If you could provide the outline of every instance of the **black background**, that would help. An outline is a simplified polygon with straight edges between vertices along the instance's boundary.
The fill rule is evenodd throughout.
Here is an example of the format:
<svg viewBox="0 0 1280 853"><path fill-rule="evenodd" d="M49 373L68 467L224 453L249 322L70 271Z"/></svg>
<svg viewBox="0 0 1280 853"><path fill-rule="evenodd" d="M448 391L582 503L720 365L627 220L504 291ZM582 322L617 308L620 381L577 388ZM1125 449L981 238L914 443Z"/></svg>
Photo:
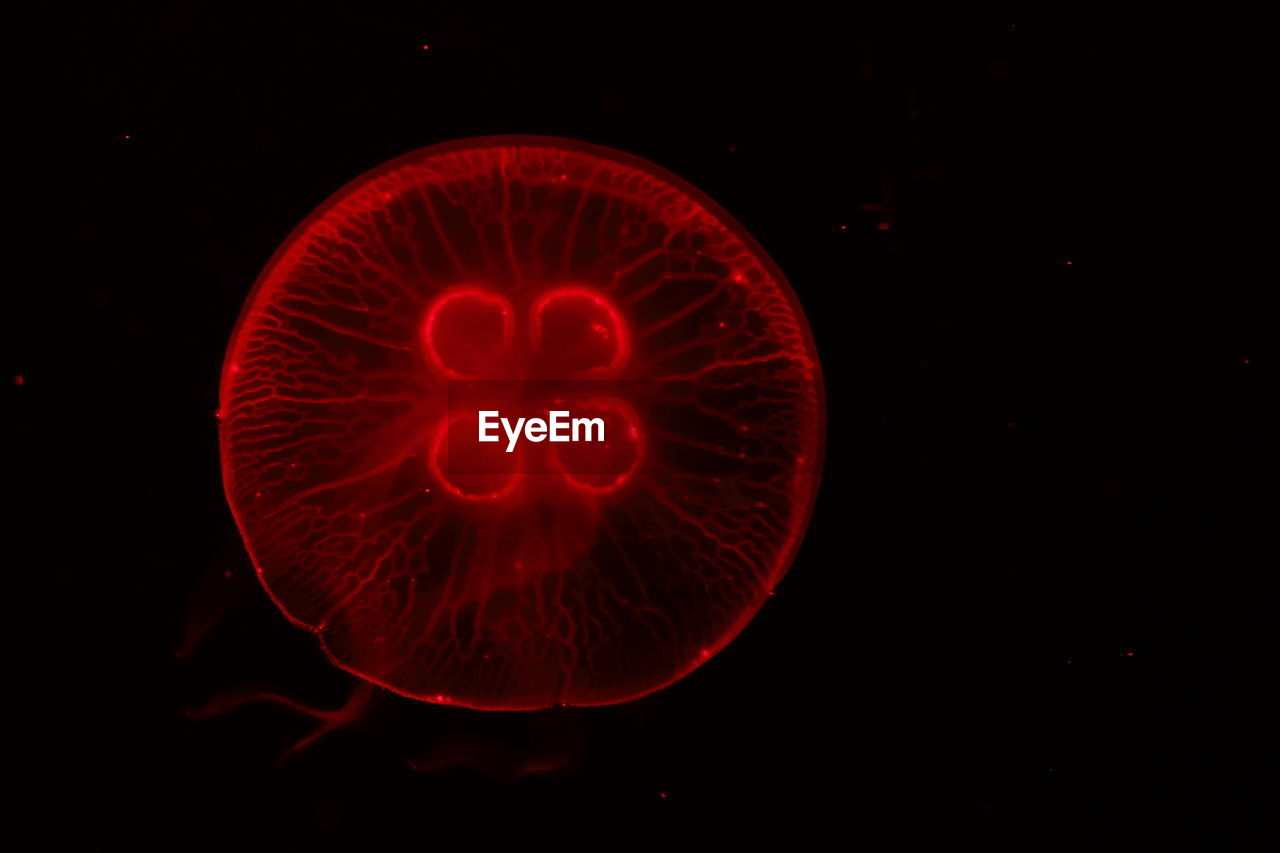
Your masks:
<svg viewBox="0 0 1280 853"><path fill-rule="evenodd" d="M609 846L647 826L692 844L678 829L706 818L708 846L769 823L843 847L945 849L1008 842L1021 849L1237 849L1261 844L1274 792L1274 609L1261 464L1269 324L1261 287L1275 276L1265 184L1276 176L1265 38L1242 21L1124 29L1096 20L922 20L894 27L818 7L424 4L396 9L373 4L115 5L56 9L27 80L38 118L22 129L37 167L14 175L32 182L40 272L11 284L13 462L23 476L16 541L34 547L18 566L12 625L32 617L12 662L25 722L9 734L38 753L24 787L51 810L46 838L75 837L107 849L204 846L227 835L237 847L394 834L424 846L518 832L528 844ZM262 688L322 707L340 706L354 685L276 611L256 583L220 490L214 413L221 356L244 297L272 250L312 208L360 172L422 145L488 133L539 133L583 139L641 155L688 179L726 207L773 254L805 306L823 359L829 406L828 463L810 534L778 594L725 652L671 688L626 706L501 715L437 708L383 694L361 719L280 764L276 757L314 724L301 714L263 703L199 721L185 714L227 691ZM513 767L567 757L566 767L513 780ZM425 773L409 762L456 753L461 765Z"/></svg>

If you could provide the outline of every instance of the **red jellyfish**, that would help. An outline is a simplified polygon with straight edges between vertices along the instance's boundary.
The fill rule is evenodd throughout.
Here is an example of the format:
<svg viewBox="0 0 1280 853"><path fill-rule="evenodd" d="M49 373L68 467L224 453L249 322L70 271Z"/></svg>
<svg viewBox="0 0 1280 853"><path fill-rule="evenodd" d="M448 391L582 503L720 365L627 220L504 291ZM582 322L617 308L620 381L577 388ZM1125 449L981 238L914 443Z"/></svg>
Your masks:
<svg viewBox="0 0 1280 853"><path fill-rule="evenodd" d="M824 403L818 357L798 300L776 266L743 228L701 192L649 162L609 149L553 137L488 137L428 147L378 167L335 193L294 230L263 270L233 332L221 380L221 458L226 494L259 578L288 619L314 633L335 665L397 693L425 701L484 710L619 703L658 690L694 670L738 634L766 600L794 558L814 503L824 439ZM574 418L549 442L545 416L558 411ZM497 439L480 442L485 418ZM581 422L587 439L564 439Z"/></svg>

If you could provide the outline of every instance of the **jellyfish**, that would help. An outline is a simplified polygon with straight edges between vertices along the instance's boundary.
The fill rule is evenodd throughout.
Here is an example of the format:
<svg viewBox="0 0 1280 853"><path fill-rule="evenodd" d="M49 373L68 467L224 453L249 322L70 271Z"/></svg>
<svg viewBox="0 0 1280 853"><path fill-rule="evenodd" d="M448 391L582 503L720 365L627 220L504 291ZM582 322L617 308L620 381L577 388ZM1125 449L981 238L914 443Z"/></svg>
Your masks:
<svg viewBox="0 0 1280 853"><path fill-rule="evenodd" d="M226 496L262 586L289 620L313 634L333 664L377 686L425 702L493 711L600 705L631 700L666 687L705 663L745 628L795 559L816 498L824 441L824 400L818 355L799 302L780 270L744 229L702 192L646 160L599 146L550 137L504 136L460 140L415 151L361 175L322 204L280 245L251 290L229 344L220 385L220 453ZM476 443L478 415L515 406L546 413L558 409L610 425L607 441L592 443Z"/></svg>

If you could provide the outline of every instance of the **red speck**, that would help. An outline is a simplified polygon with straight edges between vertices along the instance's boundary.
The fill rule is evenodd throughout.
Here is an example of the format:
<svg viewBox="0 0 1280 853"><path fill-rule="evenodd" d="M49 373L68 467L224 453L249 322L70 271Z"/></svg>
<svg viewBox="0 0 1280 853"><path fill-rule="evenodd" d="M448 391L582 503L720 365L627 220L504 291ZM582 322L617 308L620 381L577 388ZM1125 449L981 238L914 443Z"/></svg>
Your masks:
<svg viewBox="0 0 1280 853"><path fill-rule="evenodd" d="M423 45L422 43L422 50L424 51L428 51L431 49L430 48L429 44L424 43Z"/></svg>
<svg viewBox="0 0 1280 853"><path fill-rule="evenodd" d="M1066 260L1064 263L1067 265L1071 265L1073 262L1070 260Z"/></svg>
<svg viewBox="0 0 1280 853"><path fill-rule="evenodd" d="M25 382L24 377L20 374L14 376L13 381L16 386L22 386Z"/></svg>
<svg viewBox="0 0 1280 853"><path fill-rule="evenodd" d="M659 795L660 799L667 799L667 794L664 792L659 792Z"/></svg>
<svg viewBox="0 0 1280 853"><path fill-rule="evenodd" d="M890 223L886 222L881 222L877 224L877 230L882 231L888 231L891 227Z"/></svg>

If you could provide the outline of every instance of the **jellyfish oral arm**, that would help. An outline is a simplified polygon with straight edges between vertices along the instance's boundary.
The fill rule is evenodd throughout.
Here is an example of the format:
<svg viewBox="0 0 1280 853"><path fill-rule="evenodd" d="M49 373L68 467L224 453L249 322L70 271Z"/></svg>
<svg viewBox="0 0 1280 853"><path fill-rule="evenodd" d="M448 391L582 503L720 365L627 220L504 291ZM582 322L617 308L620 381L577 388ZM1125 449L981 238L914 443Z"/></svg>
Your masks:
<svg viewBox="0 0 1280 853"><path fill-rule="evenodd" d="M522 434L525 439L534 443L548 440L553 443L576 442L604 442L605 424L603 418L573 418L568 410L549 411L547 420L540 418L517 418L514 424L497 410L482 410L477 413L478 431L478 441L485 443L499 442L500 438L497 432L500 425L508 440L506 453L512 453Z"/></svg>

